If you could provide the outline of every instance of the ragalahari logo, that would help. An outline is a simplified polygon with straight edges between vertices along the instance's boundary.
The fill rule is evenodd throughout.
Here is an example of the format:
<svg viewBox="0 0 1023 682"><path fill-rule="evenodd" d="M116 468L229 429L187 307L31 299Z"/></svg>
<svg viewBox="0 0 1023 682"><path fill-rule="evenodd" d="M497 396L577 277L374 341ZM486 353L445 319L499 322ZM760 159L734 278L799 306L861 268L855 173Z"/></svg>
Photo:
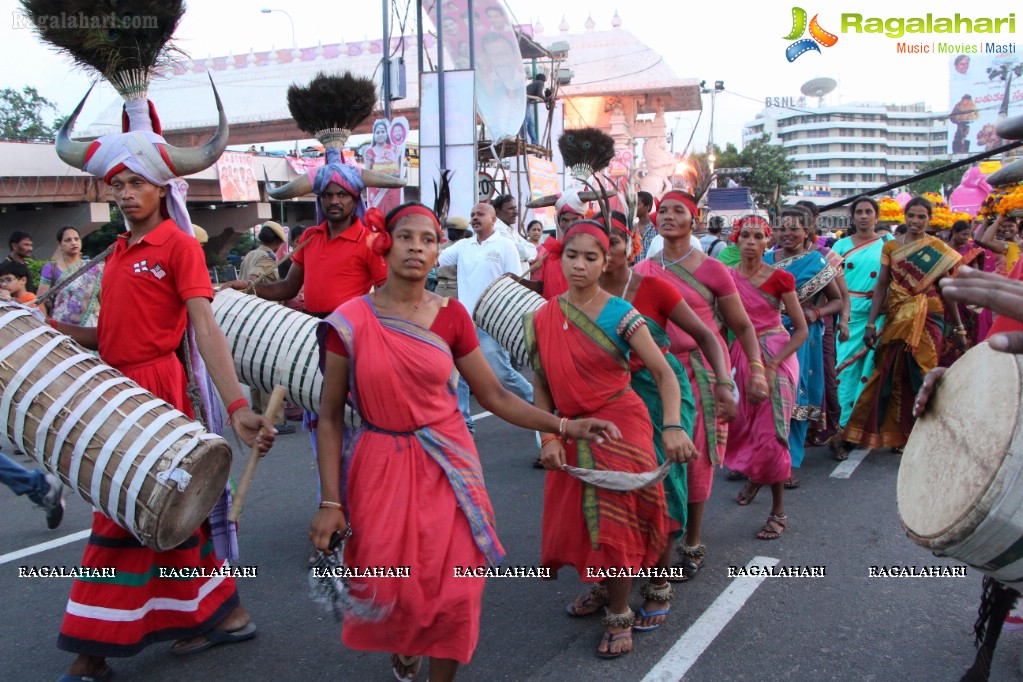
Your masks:
<svg viewBox="0 0 1023 682"><path fill-rule="evenodd" d="M818 22L818 15L815 15L809 23L809 31L811 38L802 38L807 29L807 12L799 7L792 7L792 31L783 39L795 41L786 48L785 54L788 61L793 62L800 56L809 51L821 52L817 44L827 47L834 46L838 40L837 36L821 28Z"/></svg>

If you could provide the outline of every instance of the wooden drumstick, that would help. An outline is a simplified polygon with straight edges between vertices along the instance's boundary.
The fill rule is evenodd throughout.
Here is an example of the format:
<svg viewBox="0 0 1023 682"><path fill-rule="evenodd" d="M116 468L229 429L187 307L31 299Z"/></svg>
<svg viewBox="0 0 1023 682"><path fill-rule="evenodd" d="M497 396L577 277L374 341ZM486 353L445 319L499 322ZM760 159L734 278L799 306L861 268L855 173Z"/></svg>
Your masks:
<svg viewBox="0 0 1023 682"><path fill-rule="evenodd" d="M247 492L255 473L258 463L262 456L258 447L258 443L254 443L251 450L249 459L233 500L233 504L228 517L230 521L237 522L241 512ZM283 385L275 385L264 411L263 415L272 421L284 402L286 391Z"/></svg>

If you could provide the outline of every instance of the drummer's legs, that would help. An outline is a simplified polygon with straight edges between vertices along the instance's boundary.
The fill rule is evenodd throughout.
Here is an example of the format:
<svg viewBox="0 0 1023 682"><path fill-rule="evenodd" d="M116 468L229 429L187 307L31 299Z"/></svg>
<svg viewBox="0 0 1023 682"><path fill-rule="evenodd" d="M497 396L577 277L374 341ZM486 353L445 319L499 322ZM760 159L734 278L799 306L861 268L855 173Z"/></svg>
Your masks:
<svg viewBox="0 0 1023 682"><path fill-rule="evenodd" d="M482 352L499 380L504 387L526 401L533 403L533 387L521 374L512 368L508 351L499 345L497 341L479 327L476 328Z"/></svg>

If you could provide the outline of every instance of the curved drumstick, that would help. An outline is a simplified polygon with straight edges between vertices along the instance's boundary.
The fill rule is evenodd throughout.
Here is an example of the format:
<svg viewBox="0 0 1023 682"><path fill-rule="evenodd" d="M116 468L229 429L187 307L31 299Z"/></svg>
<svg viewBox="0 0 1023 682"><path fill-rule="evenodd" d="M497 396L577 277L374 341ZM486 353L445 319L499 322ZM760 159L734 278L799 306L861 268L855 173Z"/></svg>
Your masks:
<svg viewBox="0 0 1023 682"><path fill-rule="evenodd" d="M259 462L261 455L258 448L258 444L254 443L245 469L233 500L233 504L228 517L230 521L236 522L240 516L246 495ZM272 420L282 406L286 392L285 386L275 385L264 411L264 416Z"/></svg>

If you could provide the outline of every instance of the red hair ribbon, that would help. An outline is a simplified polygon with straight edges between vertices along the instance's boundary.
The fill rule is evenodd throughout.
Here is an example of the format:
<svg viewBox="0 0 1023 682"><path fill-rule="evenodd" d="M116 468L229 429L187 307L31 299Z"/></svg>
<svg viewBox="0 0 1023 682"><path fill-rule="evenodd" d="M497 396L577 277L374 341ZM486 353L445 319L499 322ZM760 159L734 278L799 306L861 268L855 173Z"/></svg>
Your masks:
<svg viewBox="0 0 1023 682"><path fill-rule="evenodd" d="M733 223L733 229L729 238L733 243L737 243L740 231L746 227L759 227L764 229L766 235L770 238L771 232L770 225L768 221L759 216L749 215L735 220Z"/></svg>
<svg viewBox="0 0 1023 682"><path fill-rule="evenodd" d="M595 238L602 246L605 251L609 250L610 246L609 236L600 225L592 221L584 220L575 223L568 228L564 236L563 243L567 244L570 238L576 234L580 233L589 235Z"/></svg>
<svg viewBox="0 0 1023 682"><path fill-rule="evenodd" d="M384 215L380 210L374 207L367 210L362 220L367 227L371 230L372 234L369 240L368 239L372 252L380 256L386 256L392 245L392 238L386 228Z"/></svg>
<svg viewBox="0 0 1023 682"><path fill-rule="evenodd" d="M554 237L548 237L542 245L542 248L553 257L560 259L563 251L563 243Z"/></svg>
<svg viewBox="0 0 1023 682"><path fill-rule="evenodd" d="M661 205L666 201L671 200L678 201L684 204L691 214L694 220L699 216L699 211L692 196L677 190L671 190L660 198L657 203L656 211L659 211Z"/></svg>

